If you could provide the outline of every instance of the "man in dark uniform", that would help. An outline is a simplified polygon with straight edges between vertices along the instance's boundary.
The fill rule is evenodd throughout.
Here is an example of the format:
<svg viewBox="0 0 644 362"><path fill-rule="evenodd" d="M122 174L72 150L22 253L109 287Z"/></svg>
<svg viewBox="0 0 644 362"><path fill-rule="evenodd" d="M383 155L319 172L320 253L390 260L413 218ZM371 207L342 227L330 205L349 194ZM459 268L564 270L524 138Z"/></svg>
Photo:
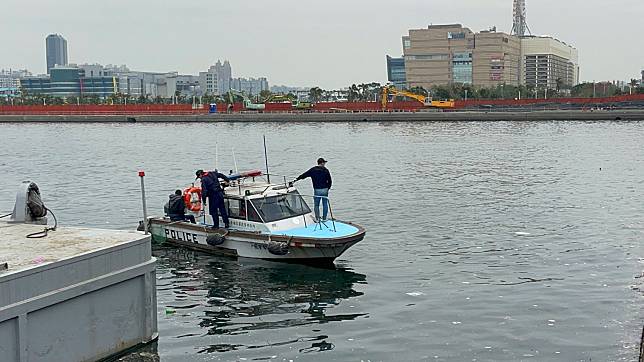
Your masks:
<svg viewBox="0 0 644 362"><path fill-rule="evenodd" d="M327 161L323 158L319 158L317 161L317 166L313 167L296 178L293 182L310 177L312 181L314 192L314 211L317 222L320 220L319 213L319 207L320 201L322 202L323 212L322 220L326 220L328 211L328 198L329 190L333 184L329 170L325 166Z"/></svg>
<svg viewBox="0 0 644 362"><path fill-rule="evenodd" d="M229 183L229 178L223 174L216 171L211 171L205 172L202 170L196 170L196 177L201 179L202 197L204 203L206 203L206 199L208 199L209 212L213 220L213 228L219 228L219 211L224 222L225 228L229 228L229 220L226 208L224 202L224 192L220 184L220 178Z"/></svg>

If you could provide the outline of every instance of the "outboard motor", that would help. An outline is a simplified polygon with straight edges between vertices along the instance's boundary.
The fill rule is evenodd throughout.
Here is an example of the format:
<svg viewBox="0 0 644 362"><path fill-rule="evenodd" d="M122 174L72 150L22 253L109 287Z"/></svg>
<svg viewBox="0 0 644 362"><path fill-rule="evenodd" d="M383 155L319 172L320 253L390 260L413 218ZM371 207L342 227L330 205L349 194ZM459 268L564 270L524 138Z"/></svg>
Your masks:
<svg viewBox="0 0 644 362"><path fill-rule="evenodd" d="M34 183L30 181L23 181L20 186L16 196L16 202L9 222L16 223L28 223L46 225L47 223L47 209L42 201L40 192L38 186Z"/></svg>

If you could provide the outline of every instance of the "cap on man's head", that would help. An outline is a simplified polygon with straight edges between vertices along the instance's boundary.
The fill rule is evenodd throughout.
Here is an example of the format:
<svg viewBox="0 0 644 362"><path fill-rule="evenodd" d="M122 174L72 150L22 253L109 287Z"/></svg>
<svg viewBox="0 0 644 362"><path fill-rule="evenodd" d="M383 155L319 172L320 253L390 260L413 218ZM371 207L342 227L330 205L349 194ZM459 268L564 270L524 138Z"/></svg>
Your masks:
<svg viewBox="0 0 644 362"><path fill-rule="evenodd" d="M317 163L318 165L324 163L328 162L323 158L318 158Z"/></svg>
<svg viewBox="0 0 644 362"><path fill-rule="evenodd" d="M196 177L200 177L203 173L203 170L199 169L201 170L197 170L195 174L196 174Z"/></svg>

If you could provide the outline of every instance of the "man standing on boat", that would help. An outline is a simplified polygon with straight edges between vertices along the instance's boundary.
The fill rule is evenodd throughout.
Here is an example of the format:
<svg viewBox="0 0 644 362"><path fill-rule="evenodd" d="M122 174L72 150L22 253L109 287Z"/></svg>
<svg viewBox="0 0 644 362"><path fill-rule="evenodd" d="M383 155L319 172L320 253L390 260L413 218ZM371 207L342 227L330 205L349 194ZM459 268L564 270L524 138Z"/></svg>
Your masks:
<svg viewBox="0 0 644 362"><path fill-rule="evenodd" d="M329 170L325 166L327 161L323 158L319 158L317 161L317 166L313 167L296 178L293 182L310 177L312 181L314 192L314 210L316 221L320 221L319 206L321 200L323 209L322 219L323 221L327 219L328 207L328 198L329 190L333 184Z"/></svg>
<svg viewBox="0 0 644 362"><path fill-rule="evenodd" d="M216 171L211 171L205 172L202 170L196 170L196 177L201 179L202 197L204 204L206 203L206 199L208 199L209 212L213 220L213 229L219 229L219 211L224 222L225 228L229 228L229 220L226 208L224 202L224 191L221 186L219 180L220 178L228 182L230 181L228 177L223 174Z"/></svg>

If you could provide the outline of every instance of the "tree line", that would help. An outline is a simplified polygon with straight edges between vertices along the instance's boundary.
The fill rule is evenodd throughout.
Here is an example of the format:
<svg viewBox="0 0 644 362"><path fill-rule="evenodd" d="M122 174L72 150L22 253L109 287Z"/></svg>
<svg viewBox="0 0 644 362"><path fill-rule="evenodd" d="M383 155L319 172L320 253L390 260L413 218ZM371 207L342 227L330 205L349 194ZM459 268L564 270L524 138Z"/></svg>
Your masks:
<svg viewBox="0 0 644 362"><path fill-rule="evenodd" d="M601 97L607 97L625 94L644 94L644 87L633 78L625 90L611 83L584 83L571 87L565 87L558 78L555 89L537 89L533 87L522 85L518 86L502 84L492 87L476 87L466 84L435 85L427 89L420 87L413 87L404 90L417 94L431 97L435 99L452 99L456 100L475 99L510 99L580 97L584 98ZM95 95L60 97L44 94L31 94L24 91L16 97L0 97L0 104L47 105L78 104L90 104L94 105L105 104L190 104L230 103L228 95L207 94L199 96L189 96L178 91L171 97L154 97L146 95L135 96L118 93L111 94L105 98ZM309 89L308 93L309 101L314 102L337 101L360 102L379 101L384 87L389 86L375 82L367 83L353 84L345 89L335 90L326 90L316 86ZM264 89L259 95L248 97L255 102L262 103L269 100L277 94ZM292 93L286 93L285 97L295 100L297 96ZM400 101L405 98L397 97Z"/></svg>

